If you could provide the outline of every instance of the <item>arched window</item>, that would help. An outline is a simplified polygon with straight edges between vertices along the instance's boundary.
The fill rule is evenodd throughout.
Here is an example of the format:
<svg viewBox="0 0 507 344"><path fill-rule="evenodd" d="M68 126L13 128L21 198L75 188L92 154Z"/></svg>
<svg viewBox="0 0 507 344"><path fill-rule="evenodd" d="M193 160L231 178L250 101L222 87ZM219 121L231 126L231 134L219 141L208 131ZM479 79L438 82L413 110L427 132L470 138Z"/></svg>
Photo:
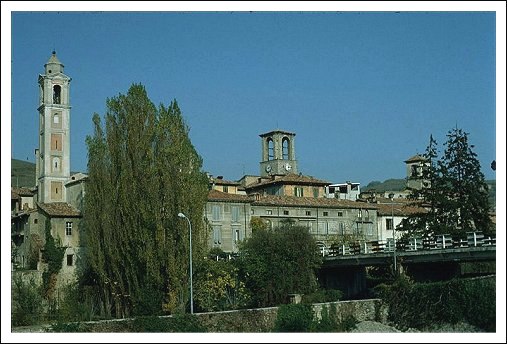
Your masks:
<svg viewBox="0 0 507 344"><path fill-rule="evenodd" d="M53 171L58 172L60 169L60 159L58 157L54 157L53 159L52 166L53 167Z"/></svg>
<svg viewBox="0 0 507 344"><path fill-rule="evenodd" d="M53 103L56 104L60 104L61 102L61 86L57 85L56 84L53 88Z"/></svg>
<svg viewBox="0 0 507 344"><path fill-rule="evenodd" d="M273 160L274 158L274 143L272 139L270 137L268 140L268 160Z"/></svg>
<svg viewBox="0 0 507 344"><path fill-rule="evenodd" d="M282 143L282 159L287 160L289 159L289 139L287 138L283 138Z"/></svg>

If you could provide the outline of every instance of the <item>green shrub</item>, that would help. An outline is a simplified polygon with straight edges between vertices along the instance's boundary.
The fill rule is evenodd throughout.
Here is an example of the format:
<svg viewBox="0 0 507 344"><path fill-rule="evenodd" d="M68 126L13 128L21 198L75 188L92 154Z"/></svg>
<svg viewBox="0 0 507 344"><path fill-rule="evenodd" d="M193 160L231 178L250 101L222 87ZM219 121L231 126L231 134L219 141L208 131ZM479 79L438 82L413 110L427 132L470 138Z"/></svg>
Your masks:
<svg viewBox="0 0 507 344"><path fill-rule="evenodd" d="M42 317L43 311L43 299L41 295L41 291L33 279L26 283L19 277L15 277L13 281L14 283L12 291L12 317L11 321L13 326L20 326L33 325L39 323Z"/></svg>
<svg viewBox="0 0 507 344"><path fill-rule="evenodd" d="M200 325L199 321L195 315L186 314L182 315L176 315L172 317L159 317L155 316L139 317L134 319L131 326L132 332L205 332L204 327Z"/></svg>
<svg viewBox="0 0 507 344"><path fill-rule="evenodd" d="M343 291L336 289L321 289L313 293L307 295L303 295L302 300L303 303L308 304L320 303L340 301L343 296Z"/></svg>
<svg viewBox="0 0 507 344"><path fill-rule="evenodd" d="M57 322L53 324L49 327L49 328L44 331L46 332L83 332L80 323L71 323Z"/></svg>
<svg viewBox="0 0 507 344"><path fill-rule="evenodd" d="M279 307L276 318L274 328L274 332L308 332L311 330L313 321L313 311L311 305L305 304L287 304Z"/></svg>
<svg viewBox="0 0 507 344"><path fill-rule="evenodd" d="M338 326L336 316L336 305L332 304L329 309L326 305L322 307L320 320L314 320L311 328L311 332L337 332Z"/></svg>
<svg viewBox="0 0 507 344"><path fill-rule="evenodd" d="M375 288L375 293L389 305L389 319L398 325L401 329L414 328L422 329L430 324L438 324L447 323L454 324L461 321L465 321L486 331L495 331L496 327L495 280L491 278L471 279L456 279L444 282L424 283L413 283L406 276L401 276L391 285L382 284Z"/></svg>

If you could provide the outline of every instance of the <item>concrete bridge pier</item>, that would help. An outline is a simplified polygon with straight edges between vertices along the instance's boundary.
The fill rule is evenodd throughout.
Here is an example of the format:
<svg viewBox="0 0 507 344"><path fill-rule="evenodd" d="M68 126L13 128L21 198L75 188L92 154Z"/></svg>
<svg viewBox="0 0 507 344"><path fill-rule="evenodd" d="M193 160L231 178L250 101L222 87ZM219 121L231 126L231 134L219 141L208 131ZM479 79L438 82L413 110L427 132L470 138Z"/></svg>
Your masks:
<svg viewBox="0 0 507 344"><path fill-rule="evenodd" d="M319 271L318 277L321 287L328 289L338 289L342 291L344 299L352 299L361 296L366 293L367 289L366 278L366 270L365 266L349 266L347 267L334 267L324 268Z"/></svg>

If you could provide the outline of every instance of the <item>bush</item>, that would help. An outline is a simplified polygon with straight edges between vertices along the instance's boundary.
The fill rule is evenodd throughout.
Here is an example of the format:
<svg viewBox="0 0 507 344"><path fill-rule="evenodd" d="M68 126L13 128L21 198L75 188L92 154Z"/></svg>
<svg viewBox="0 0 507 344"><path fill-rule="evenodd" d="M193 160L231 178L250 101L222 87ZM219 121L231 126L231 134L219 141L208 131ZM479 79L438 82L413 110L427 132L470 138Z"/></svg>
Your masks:
<svg viewBox="0 0 507 344"><path fill-rule="evenodd" d="M469 279L456 279L446 282L424 283L413 283L407 277L401 276L391 285L382 284L376 287L374 292L389 305L389 319L398 325L401 329L416 328L421 329L430 325L447 323L454 324L465 321L488 332L494 332L496 328L495 280L491 278Z"/></svg>
<svg viewBox="0 0 507 344"><path fill-rule="evenodd" d="M12 317L11 321L13 326L24 326L37 324L41 320L43 311L43 301L40 289L32 278L27 284L19 276L13 279L14 284L12 294L12 298L13 302L12 307Z"/></svg>
<svg viewBox="0 0 507 344"><path fill-rule="evenodd" d="M343 291L336 289L321 289L313 293L307 295L303 295L302 300L303 303L308 304L320 303L340 301L343 296Z"/></svg>
<svg viewBox="0 0 507 344"><path fill-rule="evenodd" d="M307 304L287 304L279 307L276 318L274 328L274 332L308 332L311 330L313 321L313 311L311 306Z"/></svg>
<svg viewBox="0 0 507 344"><path fill-rule="evenodd" d="M176 315L172 317L161 317L151 316L135 318L132 323L132 332L205 332L204 327L199 322L195 315L186 314L182 315Z"/></svg>
<svg viewBox="0 0 507 344"><path fill-rule="evenodd" d="M45 332L83 332L79 323L69 323L57 322L54 324L50 326Z"/></svg>

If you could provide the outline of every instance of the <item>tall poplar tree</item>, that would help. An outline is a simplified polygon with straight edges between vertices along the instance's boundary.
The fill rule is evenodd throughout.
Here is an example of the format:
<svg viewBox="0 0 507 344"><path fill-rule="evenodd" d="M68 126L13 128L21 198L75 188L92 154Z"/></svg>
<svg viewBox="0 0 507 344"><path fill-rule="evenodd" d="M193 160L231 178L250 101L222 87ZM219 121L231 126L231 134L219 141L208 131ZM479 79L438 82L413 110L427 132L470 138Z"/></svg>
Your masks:
<svg viewBox="0 0 507 344"><path fill-rule="evenodd" d="M189 226L177 216L178 212L184 212L192 222L193 250L196 255L203 250L206 243L205 227L202 221L207 192L207 178L201 170L202 160L194 149L188 136L188 129L175 100L167 108L161 104L157 109L148 97L145 88L139 84L133 84L127 93L107 100L104 131L99 115L95 114L93 120L95 128L94 137L87 137L89 155L88 166L89 178L84 213L85 239L89 274L101 290L101 302L103 314L123 317L132 314L154 314L162 312L164 303L168 311L184 310L188 297L187 291L189 252Z"/></svg>

